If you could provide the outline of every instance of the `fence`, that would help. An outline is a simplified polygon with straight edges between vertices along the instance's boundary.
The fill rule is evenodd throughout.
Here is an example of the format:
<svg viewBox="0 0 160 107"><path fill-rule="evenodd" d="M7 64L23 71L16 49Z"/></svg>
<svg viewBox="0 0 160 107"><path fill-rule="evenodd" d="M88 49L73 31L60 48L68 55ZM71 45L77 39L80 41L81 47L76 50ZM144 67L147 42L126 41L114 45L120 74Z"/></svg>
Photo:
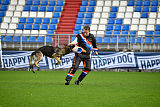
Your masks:
<svg viewBox="0 0 160 107"><path fill-rule="evenodd" d="M98 47L99 49L103 49L115 51L128 50L139 51L143 52L142 51L150 50L148 51L159 51L160 49L160 37L146 36L128 35L107 35L103 36L99 35L95 35L95 36L97 40ZM33 48L37 48L44 45L50 45L60 47L64 46L64 44L67 44L71 42L76 36L75 34L62 34L44 35L29 35L31 36L24 34L1 34L2 48L5 49L11 48L13 49L17 48L19 50L31 49L32 50Z"/></svg>

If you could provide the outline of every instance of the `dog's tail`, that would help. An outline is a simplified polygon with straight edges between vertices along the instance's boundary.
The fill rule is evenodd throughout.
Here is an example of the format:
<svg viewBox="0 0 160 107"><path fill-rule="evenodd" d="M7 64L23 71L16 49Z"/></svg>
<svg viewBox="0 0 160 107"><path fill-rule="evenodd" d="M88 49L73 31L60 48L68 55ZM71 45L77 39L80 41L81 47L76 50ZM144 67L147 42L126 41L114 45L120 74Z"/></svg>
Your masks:
<svg viewBox="0 0 160 107"><path fill-rule="evenodd" d="M30 71L31 69L33 72L34 65L32 63L33 57L36 53L37 52L33 52L30 57L29 63L30 67Z"/></svg>

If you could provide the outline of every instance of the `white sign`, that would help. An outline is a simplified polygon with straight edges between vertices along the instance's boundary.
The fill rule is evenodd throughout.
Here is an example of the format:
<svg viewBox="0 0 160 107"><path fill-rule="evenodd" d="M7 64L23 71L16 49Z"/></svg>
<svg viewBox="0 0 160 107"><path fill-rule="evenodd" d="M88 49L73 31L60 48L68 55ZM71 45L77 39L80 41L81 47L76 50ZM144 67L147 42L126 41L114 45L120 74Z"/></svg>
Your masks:
<svg viewBox="0 0 160 107"><path fill-rule="evenodd" d="M26 53L22 53L7 55L3 55L3 60L2 58L3 63L2 68L19 68L28 67L29 65L29 59L32 52L24 52ZM47 66L46 61L44 56L42 60L39 64L41 66L45 66L46 64ZM33 61L32 62L33 64Z"/></svg>
<svg viewBox="0 0 160 107"><path fill-rule="evenodd" d="M160 69L160 55L156 55L158 56L143 56L137 57L139 69Z"/></svg>
<svg viewBox="0 0 160 107"><path fill-rule="evenodd" d="M119 53L107 55L98 55L103 59L98 58L98 56L96 56L92 57L92 69L103 68L108 68L123 67L136 67L136 64L134 54L133 52L119 52Z"/></svg>

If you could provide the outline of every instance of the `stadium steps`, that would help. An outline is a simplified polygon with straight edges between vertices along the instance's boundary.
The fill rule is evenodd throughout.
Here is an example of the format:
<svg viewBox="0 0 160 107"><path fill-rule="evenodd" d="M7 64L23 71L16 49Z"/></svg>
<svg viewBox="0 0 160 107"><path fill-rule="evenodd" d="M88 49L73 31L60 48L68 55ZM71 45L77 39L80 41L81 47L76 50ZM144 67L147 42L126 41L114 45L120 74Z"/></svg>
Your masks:
<svg viewBox="0 0 160 107"><path fill-rule="evenodd" d="M65 3L65 5L63 7L63 13L62 11L60 19L59 21L59 25L58 23L57 28L55 32L57 34L72 34L74 30L75 24L78 16L78 12L79 12L82 1L83 0L73 0L75 1L71 0L66 0ZM63 42L63 43L58 43L60 44L64 44L64 42L67 44L68 44L68 36L62 36L58 39Z"/></svg>

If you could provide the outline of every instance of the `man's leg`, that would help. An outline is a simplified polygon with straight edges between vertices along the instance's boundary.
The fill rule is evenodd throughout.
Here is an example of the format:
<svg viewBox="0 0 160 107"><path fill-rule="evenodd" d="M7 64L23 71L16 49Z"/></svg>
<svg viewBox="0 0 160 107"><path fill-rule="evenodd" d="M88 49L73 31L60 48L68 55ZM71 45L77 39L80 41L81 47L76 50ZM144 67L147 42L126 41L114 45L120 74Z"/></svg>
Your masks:
<svg viewBox="0 0 160 107"><path fill-rule="evenodd" d="M83 62L84 66L84 70L78 78L75 83L76 85L80 85L79 84L86 76L91 70L91 60L89 59L85 59Z"/></svg>
<svg viewBox="0 0 160 107"><path fill-rule="evenodd" d="M66 79L66 81L65 85L69 85L70 82L74 75L74 74L78 68L81 61L81 57L80 59L79 55L75 55L72 66L69 71L67 75L65 81Z"/></svg>

